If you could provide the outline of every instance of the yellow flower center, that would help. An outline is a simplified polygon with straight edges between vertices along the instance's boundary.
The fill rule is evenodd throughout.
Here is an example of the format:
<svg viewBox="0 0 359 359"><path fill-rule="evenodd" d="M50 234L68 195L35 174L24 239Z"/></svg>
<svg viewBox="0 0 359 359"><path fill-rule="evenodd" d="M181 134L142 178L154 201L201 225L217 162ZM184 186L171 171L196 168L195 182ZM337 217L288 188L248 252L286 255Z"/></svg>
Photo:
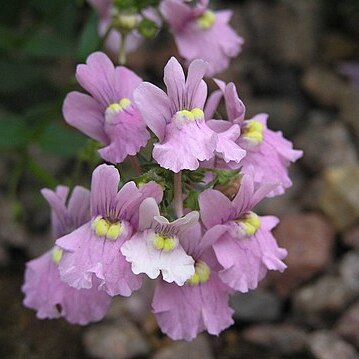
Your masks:
<svg viewBox="0 0 359 359"><path fill-rule="evenodd" d="M114 223L112 223L100 216L99 216L92 222L92 227L98 237L105 237L108 239L113 240L117 240L120 235L122 234L123 230L123 228L120 222Z"/></svg>
<svg viewBox="0 0 359 359"><path fill-rule="evenodd" d="M197 20L198 25L200 29L205 30L206 30L212 27L216 19L216 16L214 12L210 10L206 10Z"/></svg>
<svg viewBox="0 0 359 359"><path fill-rule="evenodd" d="M253 212L251 212L244 217L236 221L240 223L246 234L246 235L251 236L255 234L259 228L261 224L261 222L259 216Z"/></svg>
<svg viewBox="0 0 359 359"><path fill-rule="evenodd" d="M197 261L195 265L195 274L188 280L188 284L192 285L196 285L207 282L209 280L210 274L210 269L207 264L203 261Z"/></svg>
<svg viewBox="0 0 359 359"><path fill-rule="evenodd" d="M59 248L60 247L55 246L52 251L52 259L55 264L59 264L62 258L63 253L63 249Z"/></svg>
<svg viewBox="0 0 359 359"><path fill-rule="evenodd" d="M124 110L132 104L131 100L127 98L122 98L118 103L114 103L108 106L107 110L106 108L106 112L108 111L115 112L119 112Z"/></svg>
<svg viewBox="0 0 359 359"><path fill-rule="evenodd" d="M263 139L263 134L264 128L263 124L258 121L254 120L249 120L251 121L248 121L243 130L243 134L245 138L256 144L262 143Z"/></svg>
<svg viewBox="0 0 359 359"><path fill-rule="evenodd" d="M175 116L175 120L177 124L182 124L188 122L192 122L197 120L199 121L204 119L204 113L202 109L198 108L195 108L190 111L188 110L182 110L177 112Z"/></svg>
<svg viewBox="0 0 359 359"><path fill-rule="evenodd" d="M156 233L153 242L153 246L158 250L163 250L166 252L168 252L172 250L176 247L178 242L175 237L171 237L163 235L159 233Z"/></svg>

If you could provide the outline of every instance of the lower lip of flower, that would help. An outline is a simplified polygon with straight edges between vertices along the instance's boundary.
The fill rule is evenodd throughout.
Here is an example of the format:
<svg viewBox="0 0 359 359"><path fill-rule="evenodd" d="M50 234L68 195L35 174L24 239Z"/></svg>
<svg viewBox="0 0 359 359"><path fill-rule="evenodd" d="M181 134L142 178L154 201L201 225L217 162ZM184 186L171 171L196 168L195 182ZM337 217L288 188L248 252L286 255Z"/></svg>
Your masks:
<svg viewBox="0 0 359 359"><path fill-rule="evenodd" d="M209 280L210 274L210 269L207 264L203 261L197 261L195 265L195 274L188 280L188 284L193 285L191 286L198 285L204 283L205 283Z"/></svg>
<svg viewBox="0 0 359 359"><path fill-rule="evenodd" d="M105 237L110 240L117 240L118 238L122 233L123 229L121 223L121 222L112 223L101 216L97 216L99 217L96 217L92 224L92 228L98 237Z"/></svg>

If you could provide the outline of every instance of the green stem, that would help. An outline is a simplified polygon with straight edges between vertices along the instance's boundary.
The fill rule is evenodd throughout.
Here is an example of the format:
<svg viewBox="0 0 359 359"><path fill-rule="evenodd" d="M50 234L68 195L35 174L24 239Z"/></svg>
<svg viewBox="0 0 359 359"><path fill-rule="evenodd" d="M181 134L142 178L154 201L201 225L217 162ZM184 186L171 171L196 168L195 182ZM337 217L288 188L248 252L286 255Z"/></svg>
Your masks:
<svg viewBox="0 0 359 359"><path fill-rule="evenodd" d="M181 171L177 173L174 173L174 205L176 214L178 218L184 217L183 216L183 202L182 183L182 173Z"/></svg>
<svg viewBox="0 0 359 359"><path fill-rule="evenodd" d="M126 39L127 35L121 32L120 35L120 40L119 49L118 60L120 65L125 65L126 63Z"/></svg>

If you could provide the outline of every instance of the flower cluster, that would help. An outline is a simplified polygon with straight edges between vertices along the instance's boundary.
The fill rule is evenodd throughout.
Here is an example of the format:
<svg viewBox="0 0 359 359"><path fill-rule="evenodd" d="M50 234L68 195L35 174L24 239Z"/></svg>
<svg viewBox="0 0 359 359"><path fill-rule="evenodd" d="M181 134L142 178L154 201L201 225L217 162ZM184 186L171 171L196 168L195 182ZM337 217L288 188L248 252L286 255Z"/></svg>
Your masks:
<svg viewBox="0 0 359 359"><path fill-rule="evenodd" d="M90 4L96 11L100 19L99 26L99 34L105 37L107 48L113 53L117 54L122 45L127 53L134 51L140 46L144 39L154 37L163 25L167 25L174 38L180 55L189 63L195 59L200 58L208 62L207 75L213 75L227 69L231 59L237 56L240 52L244 41L232 28L229 23L233 13L229 10L214 11L209 8L209 0L199 0L191 4L185 0L165 0L159 1L158 9L151 7L141 9L141 5L136 7L136 1L132 0L132 6L123 8L122 2L126 4L126 1L99 0L88 0Z"/></svg>
<svg viewBox="0 0 359 359"><path fill-rule="evenodd" d="M250 119L233 83L226 84L215 79L218 89L209 96L204 78L210 65L204 60L196 59L189 64L187 77L177 59L172 57L164 68L165 91L141 78L124 66L116 67L104 53L98 52L89 56L86 63L77 67L76 78L87 93L70 92L64 102L63 111L66 122L104 145L97 153L109 164L101 164L93 171L90 191L77 186L67 202L68 187L57 187L55 192L45 189L42 193L51 206L55 245L52 250L27 264L24 287L25 305L36 310L39 318L63 317L73 323L84 324L102 319L115 295L130 296L132 292L139 289L146 277L157 281L152 303L153 312L162 331L172 338L190 340L203 331L216 335L233 323L233 311L228 305L229 295L236 291L243 293L256 288L269 270L282 271L287 267L283 261L287 253L285 249L279 248L271 232L279 220L272 216L259 216L254 208L262 199L282 194L291 184L287 168L303 154L280 134L267 128L267 114L259 114ZM134 156L143 149L152 150L152 160L140 164L149 171L134 180L124 184L116 167L129 156ZM229 14L212 15L206 12L206 1L191 10L191 27L194 19L205 27L217 18L224 23ZM220 176L236 179L239 185L227 195L218 190ZM170 7L179 7L178 12L184 16L188 5L176 0L162 2L162 11L170 15ZM226 109L220 120L213 115L219 112L222 98ZM173 22L176 29L182 24L182 17L177 15ZM186 201L194 194L194 201Z"/></svg>

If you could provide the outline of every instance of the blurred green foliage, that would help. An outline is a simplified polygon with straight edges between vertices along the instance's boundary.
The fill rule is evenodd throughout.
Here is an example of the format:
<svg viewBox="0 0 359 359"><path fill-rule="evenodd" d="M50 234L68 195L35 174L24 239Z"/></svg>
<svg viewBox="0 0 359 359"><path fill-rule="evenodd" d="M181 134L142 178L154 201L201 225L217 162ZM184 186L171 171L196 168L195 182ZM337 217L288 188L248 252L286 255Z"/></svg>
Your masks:
<svg viewBox="0 0 359 359"><path fill-rule="evenodd" d="M88 140L78 131L66 125L62 118L61 107L66 93L75 87L74 75L76 64L85 60L90 53L98 49L100 42L97 32L97 16L84 1L64 0L18 0L8 2L2 8L0 15L0 148L2 161L11 158L10 168L14 168L14 173L9 173L10 181L18 181L24 171L29 171L40 181L40 185L52 185L57 182L46 172L46 164L36 162L29 154L29 149L35 147L41 152L70 159L79 157ZM16 185L12 184L8 186L16 192Z"/></svg>

